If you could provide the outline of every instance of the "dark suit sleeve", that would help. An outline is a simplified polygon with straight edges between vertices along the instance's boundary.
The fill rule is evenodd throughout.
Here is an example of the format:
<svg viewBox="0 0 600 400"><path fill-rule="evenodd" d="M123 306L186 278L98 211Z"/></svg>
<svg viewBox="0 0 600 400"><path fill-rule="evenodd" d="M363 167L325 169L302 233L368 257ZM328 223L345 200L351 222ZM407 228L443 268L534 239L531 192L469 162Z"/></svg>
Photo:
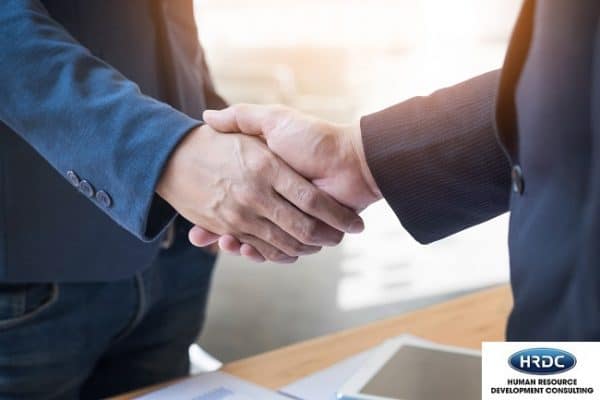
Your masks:
<svg viewBox="0 0 600 400"><path fill-rule="evenodd" d="M508 210L510 187L510 169L508 161L496 138L494 118L494 106L496 89L498 85L499 71L493 71L452 87L440 90L427 97L417 97L361 119L361 126L367 162L384 197L393 209L402 224L416 240L422 243L429 243L494 217Z"/></svg>
<svg viewBox="0 0 600 400"><path fill-rule="evenodd" d="M155 187L165 163L174 147L186 133L201 122L190 118L167 105L142 94L137 86L111 67L94 56L68 34L62 26L52 19L38 0L2 0L0 4L0 96L0 119L31 145L63 176L72 169L96 187L109 193L113 201L112 207L102 209L116 222L143 240L152 240L175 216L176 212L155 194Z"/></svg>

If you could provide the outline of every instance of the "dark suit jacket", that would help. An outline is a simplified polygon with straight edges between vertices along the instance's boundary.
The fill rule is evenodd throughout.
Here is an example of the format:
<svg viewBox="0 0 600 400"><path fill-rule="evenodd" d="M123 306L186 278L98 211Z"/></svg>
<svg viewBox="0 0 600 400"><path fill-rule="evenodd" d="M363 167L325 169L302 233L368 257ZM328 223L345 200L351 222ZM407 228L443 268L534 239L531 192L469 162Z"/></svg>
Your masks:
<svg viewBox="0 0 600 400"><path fill-rule="evenodd" d="M197 38L191 0L2 0L0 7L0 281L61 281L106 280L129 276L149 263L158 250L158 240L164 228L175 217L175 211L153 193L165 162L176 144L190 129L198 125L201 114L207 104L217 108L222 102L214 92Z"/></svg>
<svg viewBox="0 0 600 400"><path fill-rule="evenodd" d="M427 97L415 98L362 119L362 128L368 162L380 189L407 230L421 243L428 243L484 221L506 211L511 211L509 239L512 285L515 303L508 325L508 338L512 340L600 340L600 3L596 0L527 0L524 5L515 29L503 69L437 92Z"/></svg>

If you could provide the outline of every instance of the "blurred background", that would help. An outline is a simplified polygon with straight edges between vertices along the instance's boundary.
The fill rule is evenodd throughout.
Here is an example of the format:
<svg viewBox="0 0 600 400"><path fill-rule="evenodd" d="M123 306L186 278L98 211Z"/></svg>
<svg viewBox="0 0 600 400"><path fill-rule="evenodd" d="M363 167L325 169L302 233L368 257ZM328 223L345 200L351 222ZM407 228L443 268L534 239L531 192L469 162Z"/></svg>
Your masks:
<svg viewBox="0 0 600 400"><path fill-rule="evenodd" d="M354 121L362 116L416 95L422 95L501 66L521 0L252 0L198 0L195 9L200 37L219 92L230 102L283 103L340 123ZM347 236L342 245L303 259L292 265L257 264L225 255L219 260L208 310L207 325L198 343L203 349L225 362L273 349L284 345L413 310L470 291L508 281L507 217L503 216L428 246L418 245L403 229L387 205L382 201L363 212L367 228L362 235Z"/></svg>

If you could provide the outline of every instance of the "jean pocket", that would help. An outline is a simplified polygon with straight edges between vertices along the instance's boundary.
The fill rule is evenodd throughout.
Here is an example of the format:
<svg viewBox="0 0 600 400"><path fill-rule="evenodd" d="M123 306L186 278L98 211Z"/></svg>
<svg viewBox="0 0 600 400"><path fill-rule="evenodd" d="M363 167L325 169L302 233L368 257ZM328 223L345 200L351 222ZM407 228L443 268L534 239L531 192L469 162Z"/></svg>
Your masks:
<svg viewBox="0 0 600 400"><path fill-rule="evenodd" d="M59 293L59 289L58 285L54 283L48 284L0 284L0 330L3 330L15 327L32 319L48 308L57 301Z"/></svg>

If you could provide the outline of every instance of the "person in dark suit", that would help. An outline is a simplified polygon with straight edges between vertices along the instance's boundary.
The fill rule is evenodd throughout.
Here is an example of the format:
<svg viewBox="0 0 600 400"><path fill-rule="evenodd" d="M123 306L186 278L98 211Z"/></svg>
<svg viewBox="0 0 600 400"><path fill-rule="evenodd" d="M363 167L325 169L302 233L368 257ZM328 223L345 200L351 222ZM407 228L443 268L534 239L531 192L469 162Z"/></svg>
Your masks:
<svg viewBox="0 0 600 400"><path fill-rule="evenodd" d="M544 1L526 0L516 25L503 68L423 97L417 97L361 119L360 123L342 126L315 119L281 107L239 105L220 111L205 111L205 121L217 130L263 135L272 150L339 201L358 210L382 197L387 200L406 229L421 243L429 243L509 211L511 215L509 238L511 275L514 303L507 330L508 340L600 340L600 2L593 0L566 0ZM214 241L209 230L200 226L192 229L190 239L198 246ZM221 241L221 248L234 252L250 245L230 234ZM300 155L297 148L309 149Z"/></svg>
<svg viewBox="0 0 600 400"><path fill-rule="evenodd" d="M188 349L200 330L215 255L190 247L186 237L191 222L204 225L218 233L235 233L254 245L253 259L287 262L340 241L344 231L362 230L362 222L356 214L326 196L270 152L261 141L246 136L224 137L201 123L203 109L225 106L215 91L197 37L192 0L4 0L0 6L0 399L98 398L188 374Z"/></svg>

